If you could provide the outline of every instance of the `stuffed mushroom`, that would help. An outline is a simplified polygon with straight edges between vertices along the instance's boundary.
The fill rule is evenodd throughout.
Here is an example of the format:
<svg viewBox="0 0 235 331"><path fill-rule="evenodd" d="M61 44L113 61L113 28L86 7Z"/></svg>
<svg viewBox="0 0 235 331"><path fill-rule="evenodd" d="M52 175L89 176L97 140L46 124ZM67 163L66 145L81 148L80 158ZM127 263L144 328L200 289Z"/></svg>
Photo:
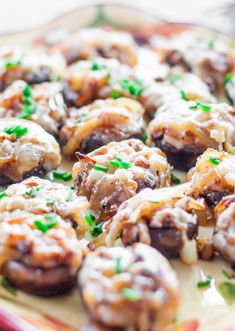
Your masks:
<svg viewBox="0 0 235 331"><path fill-rule="evenodd" d="M234 118L235 112L233 108L226 104L205 104L197 100L193 101L177 100L165 104L159 109L154 118L150 123L147 129L151 142L165 152L171 164L175 167L181 170L187 170L194 166L198 157L208 148L213 148L222 151L226 151L232 154L235 154L235 123Z"/></svg>
<svg viewBox="0 0 235 331"><path fill-rule="evenodd" d="M2 91L14 81L20 79L25 81L30 84L36 84L56 80L61 74L65 68L65 61L61 54L57 54L35 53L16 48L4 47L4 46L0 48L0 91Z"/></svg>
<svg viewBox="0 0 235 331"><path fill-rule="evenodd" d="M88 29L83 29L76 34L72 35L67 41L55 48L59 50L65 57L68 64L70 64L79 60L84 60L96 57L110 58L114 58L118 60L122 63L126 64L131 67L135 65L137 60L136 50L137 46L133 38L129 33L125 32L110 30L102 28L90 28Z"/></svg>
<svg viewBox="0 0 235 331"><path fill-rule="evenodd" d="M53 213L47 214L34 214L26 211L16 210L9 212L2 212L0 216L0 232L1 236L0 243L0 258L2 275L12 284L16 287L22 290L35 295L47 297L64 293L70 290L75 285L77 272L81 265L83 257L86 251L85 247L77 240L75 231L70 224L66 222L58 215Z"/></svg>
<svg viewBox="0 0 235 331"><path fill-rule="evenodd" d="M104 220L109 218L114 215L117 209L122 202L128 199L143 189L148 187L153 189L170 185L170 167L164 154L158 149L154 147L150 148L143 144L140 140L135 139L131 139L120 142L112 142L107 145L95 150L87 155L77 153L78 162L73 166L73 177L75 182L75 186L79 195L85 195L91 203L91 207L96 213L100 219Z"/></svg>
<svg viewBox="0 0 235 331"><path fill-rule="evenodd" d="M118 237L125 246L130 245L136 242L140 242L152 246L158 250L165 256L169 258L175 258L180 256L183 261L188 264L192 264L196 262L197 258L196 239L198 231L198 221L203 218L207 217L207 213L206 206L203 199L196 200L185 195L186 190L189 184L188 183L179 186L154 190L148 189L143 190L133 197L122 203L106 230L106 244L113 247Z"/></svg>
<svg viewBox="0 0 235 331"><path fill-rule="evenodd" d="M19 183L11 185L4 191L0 193L4 198L0 199L0 212L9 211L7 212L12 212L17 209L20 210L24 210L37 215L54 213L60 216L65 221L71 224L76 229L78 237L82 238L89 229L85 218L90 212L90 205L85 196L77 196L73 187L71 189L70 187L60 183L52 182L48 180L37 177L30 177Z"/></svg>
<svg viewBox="0 0 235 331"><path fill-rule="evenodd" d="M45 130L54 135L58 136L60 127L65 120L66 116L66 108L64 103L60 84L56 83L44 83L38 84L32 87L25 82L20 80L18 80L11 84L0 96L0 117L17 117L33 121L42 126Z"/></svg>
<svg viewBox="0 0 235 331"><path fill-rule="evenodd" d="M127 98L120 98L118 99L98 100L88 106L78 109L74 108L70 110L69 116L61 130L60 134L60 138L63 146L62 150L65 156L74 156L75 152L88 153L112 141L120 141L131 138L136 138L143 139L144 135L144 123L143 118L144 110L138 102Z"/></svg>
<svg viewBox="0 0 235 331"><path fill-rule="evenodd" d="M187 193L197 199L203 197L207 203L211 208L214 208L224 196L234 193L235 185L235 156L225 152L220 152L212 149L208 149L199 157L195 166L195 167L190 170L187 176L187 180L190 181L190 185L189 189Z"/></svg>
<svg viewBox="0 0 235 331"><path fill-rule="evenodd" d="M55 139L37 124L30 121L14 118L8 118L4 119L0 119L0 172L1 170L0 179L0 184L3 185L15 182L19 182L28 177L35 175L40 177L45 175L49 171L58 167L61 161L61 156L59 146Z"/></svg>
<svg viewBox="0 0 235 331"><path fill-rule="evenodd" d="M88 255L79 276L79 282L84 302L92 319L105 327L115 330L126 330L130 328L134 330L146 331L157 330L164 330L174 323L179 304L179 287L176 275L166 259L158 252L154 249L143 244L136 244L127 248L118 247L112 248L101 247L94 252Z"/></svg>

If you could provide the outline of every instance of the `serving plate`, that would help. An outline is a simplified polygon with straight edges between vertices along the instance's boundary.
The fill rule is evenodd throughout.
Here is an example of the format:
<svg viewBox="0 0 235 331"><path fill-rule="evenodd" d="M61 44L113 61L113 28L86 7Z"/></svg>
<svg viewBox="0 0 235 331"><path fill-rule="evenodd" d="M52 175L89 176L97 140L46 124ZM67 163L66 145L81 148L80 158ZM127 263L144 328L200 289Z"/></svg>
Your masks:
<svg viewBox="0 0 235 331"><path fill-rule="evenodd" d="M103 25L111 25L118 29L124 29L130 31L141 42L154 33L166 35L176 34L188 30L192 30L200 34L224 39L235 48L235 43L230 37L204 27L187 24L165 22L149 14L123 6L109 5L97 5L99 6L86 7L65 15L38 29L27 32L0 36L0 44L14 44L45 49L65 39L72 33L83 27L87 27ZM182 301L176 324L171 331L235 331L235 305L228 306L218 289L218 285L223 279L222 269L229 269L227 264L218 258L212 262L199 261L197 265L190 267L179 261L172 261L173 266L178 273L182 294ZM80 299L79 295L76 290L70 294L56 298L44 299L28 295L20 291L14 293L7 291L5 287L0 286L0 330L11 331L40 331L64 331L81 330L87 321L87 316ZM204 290L196 288L197 281L208 274L212 276L213 280L210 287ZM59 169L71 170L72 163L64 160ZM202 231L212 231L208 227Z"/></svg>

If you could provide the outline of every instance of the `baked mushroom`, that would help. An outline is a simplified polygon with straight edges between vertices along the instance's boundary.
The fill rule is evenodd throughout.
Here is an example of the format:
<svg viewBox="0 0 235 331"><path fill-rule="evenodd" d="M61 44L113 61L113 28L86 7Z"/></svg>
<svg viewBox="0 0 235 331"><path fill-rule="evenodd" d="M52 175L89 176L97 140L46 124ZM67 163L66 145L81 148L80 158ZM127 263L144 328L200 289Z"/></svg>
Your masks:
<svg viewBox="0 0 235 331"><path fill-rule="evenodd" d="M30 84L36 84L56 80L61 74L65 68L65 61L62 55L54 53L55 54L38 53L28 52L24 50L16 48L4 47L4 46L0 48L0 91L2 91L14 81L20 79L25 81Z"/></svg>
<svg viewBox="0 0 235 331"><path fill-rule="evenodd" d="M121 98L117 99L98 100L88 106L78 109L74 108L70 110L69 116L60 132L60 138L63 146L62 150L65 156L74 156L75 152L78 151L86 154L112 141L120 141L131 138L143 139L144 135L144 127L143 116L144 110L138 102L127 98Z"/></svg>
<svg viewBox="0 0 235 331"><path fill-rule="evenodd" d="M231 49L231 47L225 42L211 38L207 38L203 36L199 36L190 32L188 33L182 33L182 34L169 39L158 38L157 36L153 38L151 42L152 46L160 52L166 62L171 66L181 66L187 71L191 71L204 80L211 88L213 92L218 93L223 86L224 78L226 74L232 71L234 67L233 63L234 61Z"/></svg>
<svg viewBox="0 0 235 331"><path fill-rule="evenodd" d="M66 117L66 110L61 91L61 85L57 83L44 83L38 84L32 87L25 82L20 80L18 80L11 84L0 96L0 117L17 117L34 121L43 127L47 131L52 134L58 136L59 129Z"/></svg>
<svg viewBox="0 0 235 331"><path fill-rule="evenodd" d="M166 259L156 250L146 245L138 243L127 248L117 247L109 248L101 247L88 255L80 272L79 281L84 302L92 319L105 327L109 327L113 330L125 330L130 328L134 330L144 331L157 330L164 330L174 323L179 304L179 286L175 273Z"/></svg>
<svg viewBox="0 0 235 331"><path fill-rule="evenodd" d="M216 250L224 259L233 264L235 263L235 248L234 235L235 213L235 195L233 194L223 198L220 202L215 208L215 216L216 222L213 239L213 243Z"/></svg>
<svg viewBox="0 0 235 331"><path fill-rule="evenodd" d="M235 123L234 118L235 112L233 108L226 104L205 104L197 100L195 101L176 100L165 104L156 113L155 117L150 123L147 129L147 132L153 144L163 150L166 154L170 163L176 168L183 170L187 170L194 166L198 157L208 148L213 148L235 154Z"/></svg>
<svg viewBox="0 0 235 331"><path fill-rule="evenodd" d="M187 180L190 181L190 187L187 193L197 199L203 197L209 207L214 208L224 196L234 193L235 185L235 156L225 152L221 152L211 149L207 149L198 159L195 167L190 170L187 176Z"/></svg>
<svg viewBox="0 0 235 331"><path fill-rule="evenodd" d="M83 256L86 250L76 238L76 233L70 224L61 219L59 215L53 213L47 214L33 214L29 212L21 210L14 210L14 211L1 213L0 218L0 231L1 235L0 246L0 252L1 270L4 277L12 284L16 287L22 290L35 295L47 297L64 293L68 291L75 285L77 272L81 265Z"/></svg>
<svg viewBox="0 0 235 331"><path fill-rule="evenodd" d="M109 58L114 58L125 64L132 67L136 64L136 46L135 42L133 38L130 34L126 32L110 30L102 28L91 28L87 29L82 29L77 33L73 35L67 40L62 44L56 47L56 50L59 50L65 57L68 64L70 64L79 60L86 60L90 58L98 57Z"/></svg>
<svg viewBox="0 0 235 331"><path fill-rule="evenodd" d="M170 73L165 81L150 83L144 90L139 99L145 109L145 111L148 116L148 118L153 119L155 112L164 104L176 100L181 99L182 95L189 101L192 100L199 100L204 103L212 103L217 102L215 98L210 92L208 87L200 78L193 74L189 73L180 73L176 71Z"/></svg>
<svg viewBox="0 0 235 331"><path fill-rule="evenodd" d="M73 176L78 194L86 196L91 203L91 207L100 219L105 220L113 216L121 203L145 188L149 187L153 189L161 187L170 186L170 167L164 154L161 150L153 147L149 148L139 140L135 139L131 139L120 142L112 142L90 153L86 156L80 153L77 153L78 162L73 166Z"/></svg>
<svg viewBox="0 0 235 331"><path fill-rule="evenodd" d="M120 62L115 59L94 58L86 61L80 61L68 67L67 68L64 75L65 78L63 91L66 102L68 106L73 106L80 107L97 99L104 99L112 96L116 97L123 96L129 96L131 90L132 94L139 94L142 90L142 82L134 79L134 71L129 67L120 63ZM129 79L133 79L130 82Z"/></svg>
<svg viewBox="0 0 235 331"><path fill-rule="evenodd" d="M15 210L24 210L37 215L54 213L60 216L65 221L71 224L76 229L78 237L82 239L85 234L90 230L84 217L90 213L89 209L90 205L85 196L77 196L73 187L66 186L63 184L54 182L36 177L30 177L19 183L11 185L4 191L0 193L0 197L3 196L0 200L0 213L5 211L12 212Z"/></svg>
<svg viewBox="0 0 235 331"><path fill-rule="evenodd" d="M203 199L199 200L194 199L185 195L186 190L189 184L182 185L154 190L148 189L143 190L133 197L122 203L117 212L114 216L109 225L106 236L106 242L107 246L113 246L118 238L126 246L138 242L153 246L155 248L168 258L175 258L179 256L185 263L190 264L195 263L197 259L196 240L198 229L198 220L207 216L206 206Z"/></svg>
<svg viewBox="0 0 235 331"><path fill-rule="evenodd" d="M3 185L21 181L25 178L35 175L40 177L45 175L49 171L58 167L61 161L61 156L59 146L55 139L37 124L27 120L12 118L8 118L4 119L0 119L0 185Z"/></svg>

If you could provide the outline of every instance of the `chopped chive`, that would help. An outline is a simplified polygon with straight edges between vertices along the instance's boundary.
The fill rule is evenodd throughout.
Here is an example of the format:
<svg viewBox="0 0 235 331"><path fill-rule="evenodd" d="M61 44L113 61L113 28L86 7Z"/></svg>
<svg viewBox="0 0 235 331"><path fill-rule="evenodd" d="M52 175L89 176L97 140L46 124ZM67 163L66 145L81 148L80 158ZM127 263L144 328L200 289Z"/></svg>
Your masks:
<svg viewBox="0 0 235 331"><path fill-rule="evenodd" d="M115 273L118 274L122 273L123 271L123 269L121 265L121 257L117 257L116 260L115 269Z"/></svg>
<svg viewBox="0 0 235 331"><path fill-rule="evenodd" d="M233 77L233 74L230 72L226 74L224 80L224 85L225 85L231 81L232 81Z"/></svg>
<svg viewBox="0 0 235 331"><path fill-rule="evenodd" d="M5 69L11 69L20 65L21 64L21 60L18 60L10 59L6 61L4 65Z"/></svg>
<svg viewBox="0 0 235 331"><path fill-rule="evenodd" d="M92 227L90 231L90 234L94 237L96 237L100 235L103 231L102 226L103 228L103 224L106 222L100 222L95 225L93 226Z"/></svg>
<svg viewBox="0 0 235 331"><path fill-rule="evenodd" d="M197 98L195 101L194 99L194 104L188 107L191 109L195 109L198 108L199 104L200 106L200 102Z"/></svg>
<svg viewBox="0 0 235 331"><path fill-rule="evenodd" d="M206 112L210 112L212 109L212 107L208 105L204 104L200 104L199 106L202 111Z"/></svg>
<svg viewBox="0 0 235 331"><path fill-rule="evenodd" d="M123 79L120 82L121 86L124 90L128 90L129 93L134 96L138 97L143 93L144 89L143 84L141 80Z"/></svg>
<svg viewBox="0 0 235 331"><path fill-rule="evenodd" d="M95 226L94 220L95 222L95 217L93 215L89 214L87 214L86 216L85 214L85 219L87 222L89 226Z"/></svg>
<svg viewBox="0 0 235 331"><path fill-rule="evenodd" d="M229 274L226 270L222 270L222 274L223 274L225 278L230 279L232 279L233 278L231 274Z"/></svg>
<svg viewBox="0 0 235 331"><path fill-rule="evenodd" d="M172 173L171 174L171 179L176 185L177 183L177 185L181 183L181 180Z"/></svg>
<svg viewBox="0 0 235 331"><path fill-rule="evenodd" d="M28 84L27 84L24 89L23 92L24 97L28 98L31 97L32 97L32 89L30 85Z"/></svg>
<svg viewBox="0 0 235 331"><path fill-rule="evenodd" d="M235 299L235 284L228 282L223 282L219 284L219 289L226 302L230 305L234 303Z"/></svg>
<svg viewBox="0 0 235 331"><path fill-rule="evenodd" d="M49 230L48 226L39 220L35 220L34 223L35 225L38 229L39 230L44 233L45 233Z"/></svg>
<svg viewBox="0 0 235 331"><path fill-rule="evenodd" d="M118 99L120 97L120 93L117 91L112 91L112 98L114 99Z"/></svg>
<svg viewBox="0 0 235 331"><path fill-rule="evenodd" d="M198 282L197 285L198 288L203 288L207 287L211 284L212 278L211 276L207 276L207 278L205 280L201 281Z"/></svg>
<svg viewBox="0 0 235 331"><path fill-rule="evenodd" d="M69 173L65 171L53 171L52 176L53 174L53 179L58 179L68 182L66 181L70 181L72 179L72 175Z"/></svg>
<svg viewBox="0 0 235 331"><path fill-rule="evenodd" d="M31 104L33 105L27 105L23 107L22 112L23 114L19 117L23 119L28 119L31 115L35 113L36 109L37 109L36 104Z"/></svg>
<svg viewBox="0 0 235 331"><path fill-rule="evenodd" d="M0 200L5 197L7 196L6 191L2 191L1 193L0 191Z"/></svg>
<svg viewBox="0 0 235 331"><path fill-rule="evenodd" d="M214 48L215 42L216 41L212 39L208 41L208 48L212 48L210 49Z"/></svg>
<svg viewBox="0 0 235 331"><path fill-rule="evenodd" d="M115 167L122 169L129 169L132 165L132 163L131 162L127 162L123 161L120 157L116 157L116 158L117 159L108 161L108 164Z"/></svg>
<svg viewBox="0 0 235 331"><path fill-rule="evenodd" d="M25 194L33 198L36 197L37 194L40 189L40 187L34 187L30 188L28 191L27 190Z"/></svg>
<svg viewBox="0 0 235 331"><path fill-rule="evenodd" d="M94 171L95 170L103 172L107 172L108 171L108 167L96 164L97 165L94 165L93 169L94 167Z"/></svg>
<svg viewBox="0 0 235 331"><path fill-rule="evenodd" d="M149 138L148 134L145 132L144 134L143 141L145 145L146 143Z"/></svg>
<svg viewBox="0 0 235 331"><path fill-rule="evenodd" d="M93 61L91 65L91 68L90 69L94 71L106 69L107 67L104 65L98 64L98 63Z"/></svg>
<svg viewBox="0 0 235 331"><path fill-rule="evenodd" d="M132 302L138 301L140 299L140 295L139 291L134 290L129 288L124 288L122 291L122 296L128 300Z"/></svg>
<svg viewBox="0 0 235 331"><path fill-rule="evenodd" d="M45 225L49 228L55 227L58 223L57 216L56 214L48 214L44 216L44 217L47 222Z"/></svg>
<svg viewBox="0 0 235 331"><path fill-rule="evenodd" d="M184 90L181 90L180 93L181 97L183 100L187 101L187 96Z"/></svg>
<svg viewBox="0 0 235 331"><path fill-rule="evenodd" d="M215 157L211 157L207 160L212 164L215 165L219 165L220 163L220 161Z"/></svg>
<svg viewBox="0 0 235 331"><path fill-rule="evenodd" d="M6 278L2 276L1 279L1 286L7 291L11 294L15 296L17 295L17 290Z"/></svg>
<svg viewBox="0 0 235 331"><path fill-rule="evenodd" d="M24 127L22 127L19 125L15 126L11 126L4 129L4 132L7 134L13 134L17 137L20 137L26 134L27 134L28 130L28 128Z"/></svg>
<svg viewBox="0 0 235 331"><path fill-rule="evenodd" d="M62 78L60 74L54 74L53 77L53 81L58 82L59 82L63 79Z"/></svg>

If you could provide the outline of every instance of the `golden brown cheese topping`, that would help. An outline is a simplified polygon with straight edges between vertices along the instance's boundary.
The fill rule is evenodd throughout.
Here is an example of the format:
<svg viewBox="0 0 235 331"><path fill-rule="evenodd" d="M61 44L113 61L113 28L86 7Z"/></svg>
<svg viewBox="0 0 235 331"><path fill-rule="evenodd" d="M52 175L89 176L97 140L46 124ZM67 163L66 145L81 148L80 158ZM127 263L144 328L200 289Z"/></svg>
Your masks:
<svg viewBox="0 0 235 331"><path fill-rule="evenodd" d="M66 109L61 92L62 86L58 83L44 83L38 84L32 87L25 82L20 80L17 80L8 87L0 96L0 117L19 117L24 119L31 120L42 126L45 130L54 135L58 135L60 126L64 121L66 117Z"/></svg>
<svg viewBox="0 0 235 331"><path fill-rule="evenodd" d="M78 153L77 156L79 161L73 166L73 176L77 190L79 195L85 195L89 200L91 204L91 208L96 212L99 218L104 219L111 217L116 211L120 204L140 191L147 187L154 188L168 186L170 185L170 167L164 154L158 149L154 147L150 148L143 144L140 140L135 139L131 139L120 142L112 142L86 155Z"/></svg>
<svg viewBox="0 0 235 331"><path fill-rule="evenodd" d="M142 244L136 244L127 248L116 247L112 248L99 248L94 252L89 254L80 273L79 280L84 301L93 319L108 327L128 328L128 327L142 331L149 330L162 330L170 326L174 321L175 316L179 303L179 294L178 283L174 272L167 261L162 255L152 248Z"/></svg>
<svg viewBox="0 0 235 331"><path fill-rule="evenodd" d="M187 178L191 183L188 193L196 198L203 196L206 200L208 204L213 207L220 201L223 196L229 194L234 193L235 185L235 156L225 152L221 152L211 149L207 149L198 159L194 169L193 167L189 172Z"/></svg>
<svg viewBox="0 0 235 331"><path fill-rule="evenodd" d="M150 123L147 130L151 140L156 146L161 148L167 154L170 162L176 167L183 170L187 170L195 164L197 157L210 147L222 151L224 150L233 154L235 151L234 147L235 143L234 138L235 134L234 109L226 104L205 104L199 101L191 101L179 100L167 103L160 108L153 119Z"/></svg>
<svg viewBox="0 0 235 331"><path fill-rule="evenodd" d="M64 220L71 224L77 231L77 234L82 238L87 227L87 223L85 220L85 215L89 214L89 209L90 205L85 196L77 196L74 189L59 183L52 182L48 180L37 178L39 177L31 177L21 182L10 186L4 191L4 197L0 201L0 211L3 212L5 211L24 210L37 215L54 213L60 216Z"/></svg>
<svg viewBox="0 0 235 331"><path fill-rule="evenodd" d="M87 153L112 141L120 141L131 138L138 138L143 139L144 133L144 127L143 116L144 110L138 102L127 98L99 100L85 107L78 109L71 109L67 120L60 133L60 137L63 144L63 153L67 156L73 156L76 151L80 151L82 153Z"/></svg>
<svg viewBox="0 0 235 331"><path fill-rule="evenodd" d="M171 258L179 255L185 263L191 264L196 262L197 258L196 245L195 239L197 234L198 222L199 218L207 217L206 207L203 199L199 200L195 200L185 195L191 183L188 183L174 187L157 189L156 190L146 189L140 192L136 195L123 203L119 208L116 214L111 221L107 231L106 242L108 246L113 246L119 236L124 245L129 245L135 242L141 242L152 246L156 248L166 256Z"/></svg>
<svg viewBox="0 0 235 331"><path fill-rule="evenodd" d="M8 183L20 181L27 177L34 174L40 176L44 175L47 172L58 167L61 161L61 158L59 146L55 139L37 124L30 121L14 118L7 118L5 119L0 119L0 166L1 172L0 181L2 185Z"/></svg>

